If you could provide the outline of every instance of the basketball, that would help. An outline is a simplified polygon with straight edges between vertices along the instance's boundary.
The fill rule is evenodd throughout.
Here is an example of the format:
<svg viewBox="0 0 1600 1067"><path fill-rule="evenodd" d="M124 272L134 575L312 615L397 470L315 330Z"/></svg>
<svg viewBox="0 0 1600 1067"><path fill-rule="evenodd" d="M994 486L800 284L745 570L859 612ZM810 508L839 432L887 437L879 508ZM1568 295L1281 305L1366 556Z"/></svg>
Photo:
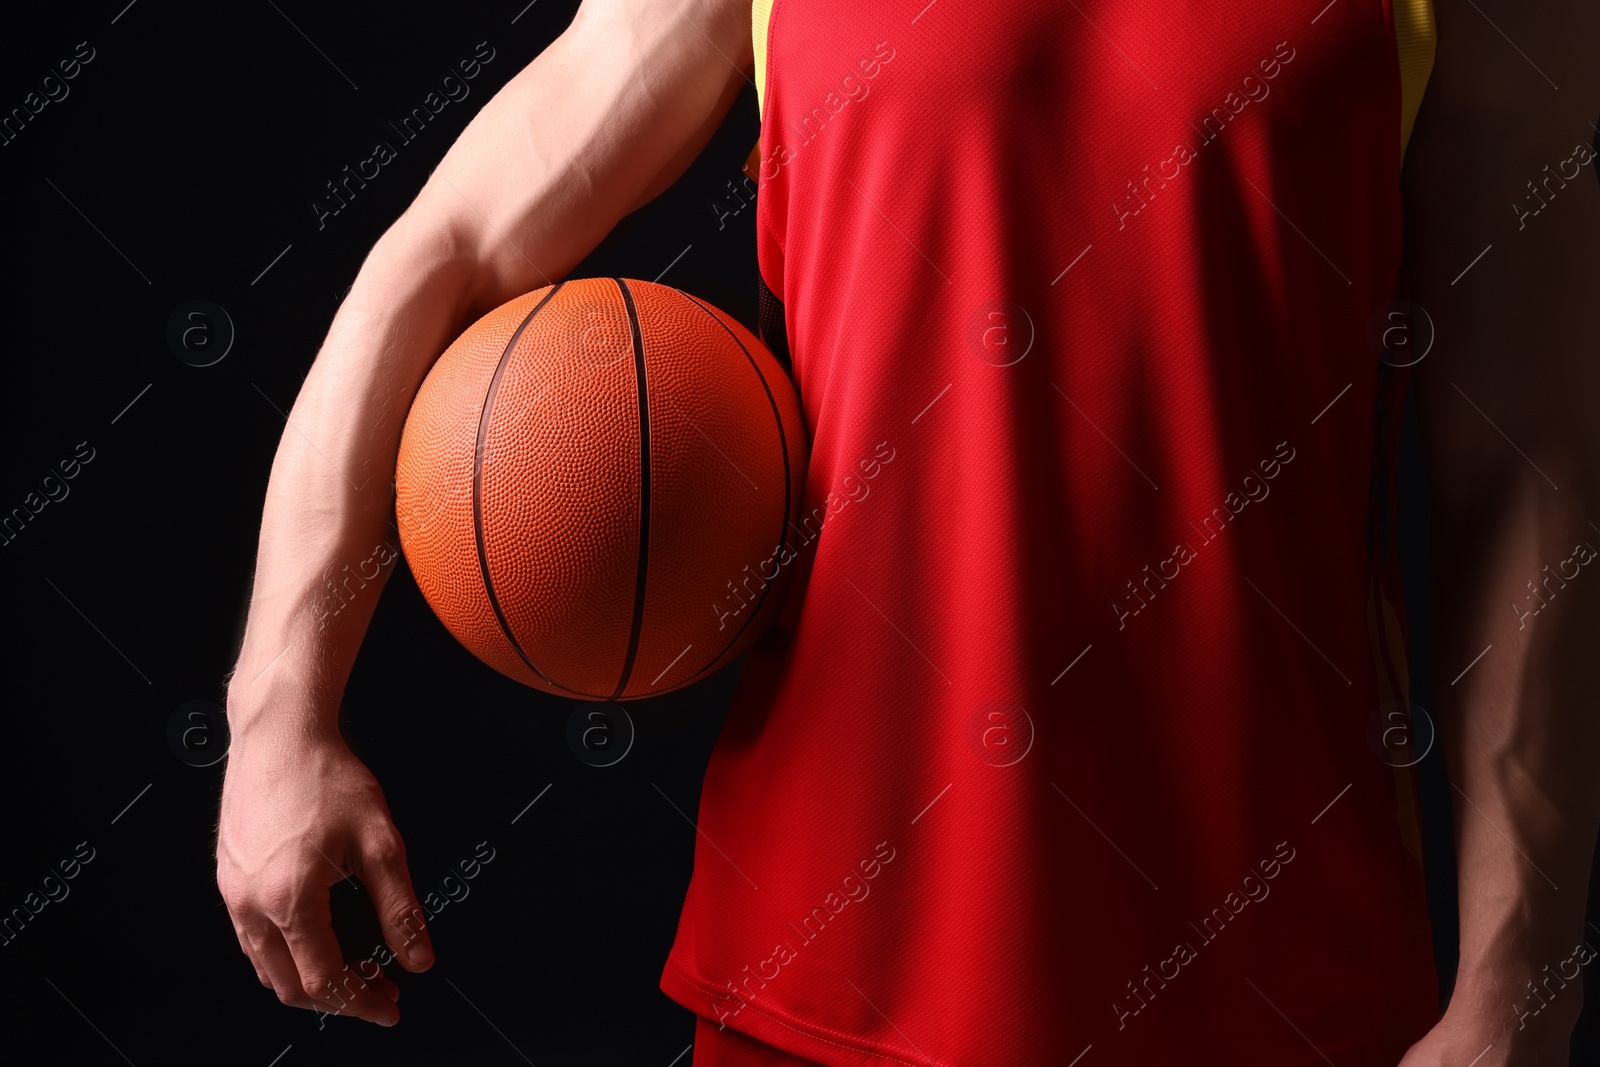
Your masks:
<svg viewBox="0 0 1600 1067"><path fill-rule="evenodd" d="M672 287L632 279L568 279L511 300L470 326L435 363L412 404L400 442L395 479L397 524L404 554L424 597L448 630L477 657L505 675L550 694L592 700L624 700L669 692L706 677L748 648L778 611L792 574L785 532L800 506L805 468L805 430L798 399L785 370L753 334L726 313Z"/></svg>

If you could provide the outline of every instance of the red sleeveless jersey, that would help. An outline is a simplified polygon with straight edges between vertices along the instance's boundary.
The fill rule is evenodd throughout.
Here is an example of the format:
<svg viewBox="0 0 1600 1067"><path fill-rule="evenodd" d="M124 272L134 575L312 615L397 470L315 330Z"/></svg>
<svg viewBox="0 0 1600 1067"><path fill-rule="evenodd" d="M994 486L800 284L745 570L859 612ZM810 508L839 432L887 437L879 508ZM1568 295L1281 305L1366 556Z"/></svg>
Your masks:
<svg viewBox="0 0 1600 1067"><path fill-rule="evenodd" d="M751 652L704 782L692 884L661 988L695 1012L780 1049L828 1065L1393 1065L1438 1015L1410 774L1388 740L1406 669L1391 573L1392 460L1403 371L1383 364L1370 341L1401 276L1402 41L1384 0L1036 0L976 5L955 0L775 0L767 26L757 225L768 343L789 353L811 440L805 504L784 545L712 607L732 623L780 567L795 574L781 620Z"/></svg>

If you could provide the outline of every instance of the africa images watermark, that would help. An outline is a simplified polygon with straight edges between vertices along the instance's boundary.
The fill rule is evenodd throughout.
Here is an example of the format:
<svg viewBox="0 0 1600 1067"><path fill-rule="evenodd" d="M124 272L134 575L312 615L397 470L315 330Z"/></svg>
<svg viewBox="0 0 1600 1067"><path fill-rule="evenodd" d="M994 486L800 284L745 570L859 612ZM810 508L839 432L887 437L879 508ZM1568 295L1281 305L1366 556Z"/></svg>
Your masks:
<svg viewBox="0 0 1600 1067"><path fill-rule="evenodd" d="M23 498L22 503L0 517L0 547L9 546L32 521L52 502L63 502L71 492L69 482L81 473L82 467L93 461L97 451L85 440L77 443L72 456L58 460L55 470L51 470L40 478L38 489L29 491Z"/></svg>
<svg viewBox="0 0 1600 1067"><path fill-rule="evenodd" d="M1265 500L1271 491L1268 483L1282 472L1282 468L1295 458L1296 450L1286 440L1276 446L1273 457L1259 461L1260 478L1253 473L1244 477L1241 483L1242 494L1238 491L1228 491L1222 504L1213 508L1197 528L1192 521L1188 524L1201 536L1200 547L1208 545L1223 533L1231 522L1251 503ZM1126 603L1111 600L1111 607L1119 623L1118 630L1124 630L1128 619L1141 613L1160 590L1182 573L1182 568L1198 558L1199 552L1191 540L1176 544L1170 556L1157 563L1154 569L1148 564L1143 568L1144 577L1138 585L1131 579L1125 584L1130 596Z"/></svg>
<svg viewBox="0 0 1600 1067"><path fill-rule="evenodd" d="M1553 201L1560 190L1565 188L1568 181L1576 180L1581 172L1581 167L1590 164L1597 154L1591 146L1580 142L1576 144L1569 156L1556 165L1556 172L1552 173L1548 164L1542 168L1544 176L1536 185L1533 179L1526 183L1529 193L1521 203L1513 202L1512 207L1517 216L1520 231L1526 228L1528 219L1538 215ZM1571 166L1571 173L1567 173L1567 166ZM1540 194L1541 187L1544 195Z"/></svg>
<svg viewBox="0 0 1600 1067"><path fill-rule="evenodd" d="M0 947L8 947L21 933L49 904L64 901L70 893L69 882L78 876L82 869L96 857L96 850L85 840L76 845L73 856L58 861L56 870L46 874L39 879L37 889L31 889L23 898L22 903L0 917Z"/></svg>
<svg viewBox="0 0 1600 1067"><path fill-rule="evenodd" d="M841 76L837 90L828 91L822 101L796 123L791 119L786 130L774 130L774 139L769 146L764 135L761 143L762 153L756 178L757 186L764 186L778 175L782 168L795 160L803 148L817 138L831 120L853 102L858 105L867 98L871 88L867 83L878 76L884 67L895 59L897 52L884 40L875 44L872 54L858 60L853 72ZM712 207L721 222L727 213L713 201ZM786 133L794 134L794 139L787 141L776 139Z"/></svg>
<svg viewBox="0 0 1600 1067"><path fill-rule="evenodd" d="M796 136L791 142L776 141L769 152L763 139L737 181L728 178L725 183L725 194L708 202L716 218L718 232L726 229L727 221L756 203L758 191L776 176L783 167L797 157L801 149L816 139L834 116L842 112L852 103L860 105L871 92L870 81L878 76L885 65L893 61L897 53L884 41L876 44L872 55L860 59L855 66L856 73L844 75L838 83L838 89L826 93L821 104L813 107L797 125L791 121L787 129Z"/></svg>
<svg viewBox="0 0 1600 1067"><path fill-rule="evenodd" d="M1296 856L1296 850L1285 841L1277 844L1272 858L1259 861L1257 869L1244 877L1239 888L1228 892L1222 903L1201 920L1199 925L1188 923L1197 933L1201 948L1214 941L1230 923L1236 920L1250 903L1265 901L1271 890L1269 885ZM1184 966L1198 958L1197 948L1187 940L1176 943L1171 955L1159 962L1154 969L1148 964L1143 968L1143 977L1137 984L1131 979L1125 984L1131 996L1125 1002L1113 1000L1110 1005L1117 1016L1120 1030L1125 1029L1127 1020L1143 1011L1155 997L1157 992L1179 977Z"/></svg>
<svg viewBox="0 0 1600 1067"><path fill-rule="evenodd" d="M1571 555L1557 564L1557 574L1550 574L1550 564L1543 565L1543 578L1536 583L1532 578L1527 583L1528 595L1524 600L1533 602L1526 607L1513 602L1510 606L1519 619L1519 630L1526 628L1528 620L1538 615L1569 583L1580 575L1582 567L1596 559L1596 549L1586 540L1575 545ZM1556 583L1555 588L1550 587L1552 582Z"/></svg>
<svg viewBox="0 0 1600 1067"><path fill-rule="evenodd" d="M55 68L38 79L38 88L32 89L25 94L20 105L0 116L0 147L9 146L43 111L50 103L61 103L72 91L68 83L79 75L83 67L96 58L97 52L86 40L77 43L72 56L58 61Z"/></svg>
<svg viewBox="0 0 1600 1067"><path fill-rule="evenodd" d="M477 43L473 56L459 60L452 71L439 79L438 88L430 90L416 106L396 124L392 121L388 124L397 133L399 146L403 148L422 134L427 125L451 103L464 101L471 93L470 83L497 54L487 41ZM348 164L342 168L341 177L325 182L329 196L325 199L314 199L311 204L320 231L325 228L327 219L339 214L368 182L379 177L382 168L398 157L398 150L390 140L380 140L374 144L371 155L359 161L353 170Z"/></svg>
<svg viewBox="0 0 1600 1067"><path fill-rule="evenodd" d="M861 859L854 870L840 878L838 889L828 891L820 904L811 908L800 920L800 926L791 921L788 926L797 935L793 940L786 938L776 943L771 954L752 968L749 964L742 968L738 982L730 979L722 983L728 992L715 994L714 1003L720 1030L725 1028L727 1020L736 1015L756 999L769 982L777 979L783 967L799 958L800 950L814 942L828 925L836 920L851 902L864 901L871 892L870 882L881 874L884 867L895 859L896 851L886 840L875 845L872 856Z"/></svg>
<svg viewBox="0 0 1600 1067"><path fill-rule="evenodd" d="M342 580L336 581L337 576L323 578L323 600L318 616L319 631L327 628L329 618L338 615L355 600L359 592L365 588L368 582L376 580L382 572L400 556L400 551L385 541L376 545L366 559L357 564L354 574L347 563L341 568Z"/></svg>
<svg viewBox="0 0 1600 1067"><path fill-rule="evenodd" d="M711 607L719 622L719 630L725 629L730 619L735 619L747 608L759 601L761 592L778 577L783 568L797 559L801 549L814 544L820 537L826 524L841 513L850 503L864 501L872 489L867 483L878 476L896 456L896 451L886 440L876 444L874 454L858 461L859 478L854 470L841 479L839 492L830 491L822 504L803 517L797 516L800 526L791 521L789 527L798 537L793 547L787 537L775 546L772 554L753 568L745 564L738 584L732 578L727 581L722 603L712 602Z"/></svg>
<svg viewBox="0 0 1600 1067"><path fill-rule="evenodd" d="M1257 65L1261 76L1247 75L1241 85L1242 91L1231 91L1201 119L1199 128L1190 122L1190 128L1201 136L1197 147L1186 139L1173 146L1171 154L1152 167L1146 164L1141 178L1126 182L1127 195L1118 197L1111 205L1118 218L1120 230L1125 229L1128 218L1138 215L1167 183L1178 178L1186 167L1198 158L1200 149L1215 140L1252 102L1261 103L1272 91L1268 83L1280 75L1283 67L1293 61L1297 53L1285 40L1275 46L1273 58L1260 60Z"/></svg>
<svg viewBox="0 0 1600 1067"><path fill-rule="evenodd" d="M1556 966L1556 973L1551 973L1551 965L1547 964L1541 969L1545 976L1537 985L1531 978L1525 985L1532 997L1520 1005L1513 1005L1512 1009L1518 1020L1518 1030L1525 1029L1529 1018L1536 1016L1566 987L1567 983L1579 979L1581 969L1596 958L1596 949L1586 941L1574 947L1571 954ZM1540 994L1541 987L1545 995Z"/></svg>
<svg viewBox="0 0 1600 1067"><path fill-rule="evenodd" d="M475 846L473 856L457 862L460 878L453 873L442 878L439 890L431 890L420 899L418 908L394 927L403 934L404 943L409 947L433 919L451 903L465 900L472 890L466 883L477 877L498 854L486 839ZM350 1006L341 991L354 1001L356 992L383 975L383 968L395 962L395 955L388 943L380 943L361 961L347 962L338 981L328 980L322 1000L338 1005L331 1010L315 1012L319 1030L325 1029L327 1017L341 1015Z"/></svg>

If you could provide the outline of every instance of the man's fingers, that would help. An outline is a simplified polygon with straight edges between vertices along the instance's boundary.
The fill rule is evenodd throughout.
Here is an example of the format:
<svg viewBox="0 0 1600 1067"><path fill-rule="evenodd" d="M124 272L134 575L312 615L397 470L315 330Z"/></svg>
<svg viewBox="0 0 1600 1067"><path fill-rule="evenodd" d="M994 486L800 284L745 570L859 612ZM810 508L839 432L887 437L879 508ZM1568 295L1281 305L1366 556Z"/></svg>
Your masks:
<svg viewBox="0 0 1600 1067"><path fill-rule="evenodd" d="M267 988L272 988L272 984L265 971L242 927L236 921L232 924L242 952L247 958L254 969L260 983Z"/></svg>
<svg viewBox="0 0 1600 1067"><path fill-rule="evenodd" d="M282 931L288 950L292 955L301 988L307 996L319 1002L324 1010L355 1017L388 1026L398 1021L398 1011L391 1000L346 962L333 931L326 889L313 884Z"/></svg>
<svg viewBox="0 0 1600 1067"><path fill-rule="evenodd" d="M234 931L242 952L250 962L260 983L267 988L272 989L273 985L263 962L251 940L243 921L245 917L251 914L249 900L225 886L223 879L219 871L218 885L231 926Z"/></svg>
<svg viewBox="0 0 1600 1067"><path fill-rule="evenodd" d="M259 928L247 930L254 952L254 959L267 978L266 984L275 991L282 1004L309 1009L315 1007L313 999L304 992L298 970L281 932L269 922L263 920Z"/></svg>
<svg viewBox="0 0 1600 1067"><path fill-rule="evenodd" d="M243 953L253 968L260 984L269 989L274 988L271 981L244 934L236 928L236 933Z"/></svg>
<svg viewBox="0 0 1600 1067"><path fill-rule="evenodd" d="M371 986L392 1003L398 1002L400 989L397 984L388 978L381 976L367 980Z"/></svg>
<svg viewBox="0 0 1600 1067"><path fill-rule="evenodd" d="M422 972L434 963L434 953L425 923L425 915L416 897L406 864L404 844L392 826L386 830L371 832L357 844L361 878L368 890L388 944L395 957L408 971Z"/></svg>

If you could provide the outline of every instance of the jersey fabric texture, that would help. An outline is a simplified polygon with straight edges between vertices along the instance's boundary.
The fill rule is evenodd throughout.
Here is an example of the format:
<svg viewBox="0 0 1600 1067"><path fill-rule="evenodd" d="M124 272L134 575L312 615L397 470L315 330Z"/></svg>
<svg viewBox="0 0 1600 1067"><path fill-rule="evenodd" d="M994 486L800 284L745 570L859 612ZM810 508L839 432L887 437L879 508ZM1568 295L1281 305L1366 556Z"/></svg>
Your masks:
<svg viewBox="0 0 1600 1067"><path fill-rule="evenodd" d="M695 1026L692 1067L818 1067L816 1061L802 1058L776 1048L702 1016L697 1016Z"/></svg>
<svg viewBox="0 0 1600 1067"><path fill-rule="evenodd" d="M1428 5L1407 0L1103 0L1097 3L761 0L754 17L763 124L756 170L763 337L787 355L811 436L805 507L780 552L731 578L719 614L753 599L786 567L794 577L779 621L750 652L701 792L694 874L661 988L698 1014L708 1064L721 1031L817 1065L1393 1065L1438 1017L1410 759L1390 735L1408 681L1393 537L1394 459L1407 370L1380 359L1403 277L1399 167L1434 47Z"/></svg>

